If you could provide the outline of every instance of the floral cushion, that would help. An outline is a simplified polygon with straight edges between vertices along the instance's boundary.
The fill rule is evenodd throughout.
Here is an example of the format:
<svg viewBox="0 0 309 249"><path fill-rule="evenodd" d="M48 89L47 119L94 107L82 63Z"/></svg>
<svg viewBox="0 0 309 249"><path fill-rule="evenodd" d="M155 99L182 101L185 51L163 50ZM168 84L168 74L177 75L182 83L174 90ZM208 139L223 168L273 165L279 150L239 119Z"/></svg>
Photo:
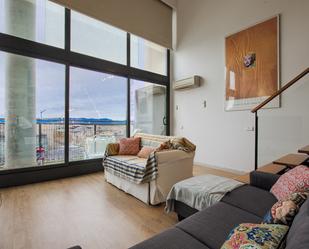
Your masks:
<svg viewBox="0 0 309 249"><path fill-rule="evenodd" d="M222 245L221 249L271 249L280 248L287 232L289 227L284 225L270 224L259 224L243 223L238 226L232 230L224 244Z"/></svg>
<svg viewBox="0 0 309 249"><path fill-rule="evenodd" d="M124 138L119 141L119 155L137 155L140 150L140 143L141 139L140 137L136 137L134 138Z"/></svg>
<svg viewBox="0 0 309 249"><path fill-rule="evenodd" d="M295 192L308 192L309 190L309 168L306 166L300 165L290 170L281 176L278 180L273 186L270 191L278 200L282 200L286 199L289 195Z"/></svg>
<svg viewBox="0 0 309 249"><path fill-rule="evenodd" d="M284 200L276 202L272 207L270 211L268 211L263 220L262 223L271 224L280 224L291 225L293 221L293 220L302 204L306 201L308 194L309 193L303 192L299 192L295 193L292 193L289 197Z"/></svg>

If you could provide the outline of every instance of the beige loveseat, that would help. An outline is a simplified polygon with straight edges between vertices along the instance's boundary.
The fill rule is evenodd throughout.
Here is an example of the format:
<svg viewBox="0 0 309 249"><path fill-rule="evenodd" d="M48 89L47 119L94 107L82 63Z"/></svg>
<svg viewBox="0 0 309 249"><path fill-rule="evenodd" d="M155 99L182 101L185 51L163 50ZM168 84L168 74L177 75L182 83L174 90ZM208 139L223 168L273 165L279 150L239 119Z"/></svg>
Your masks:
<svg viewBox="0 0 309 249"><path fill-rule="evenodd" d="M135 183L124 177L119 175L112 171L105 170L105 180L122 190L134 196L140 200L148 204L155 205L164 202L172 186L176 183L187 178L192 177L193 164L195 145L192 151L184 151L180 149L172 149L159 151L154 154L157 167L157 174L155 179L142 183ZM157 147L162 143L171 141L174 139L182 139L168 136L161 136L138 133L133 137L141 137L141 146L150 146ZM141 158L136 156L116 155L112 155L110 159L120 163L128 161L128 160L136 165L143 167L147 164L147 159Z"/></svg>

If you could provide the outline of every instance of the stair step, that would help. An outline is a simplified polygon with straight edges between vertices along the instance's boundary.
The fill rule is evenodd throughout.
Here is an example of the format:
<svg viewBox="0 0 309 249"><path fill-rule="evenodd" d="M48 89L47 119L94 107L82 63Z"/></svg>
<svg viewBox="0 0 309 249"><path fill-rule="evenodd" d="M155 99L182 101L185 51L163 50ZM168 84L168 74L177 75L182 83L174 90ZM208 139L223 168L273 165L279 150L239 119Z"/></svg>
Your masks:
<svg viewBox="0 0 309 249"><path fill-rule="evenodd" d="M270 164L265 165L258 168L257 171L264 172L268 173L277 174L284 171L287 167L286 165L282 165L270 163ZM235 180L248 184L250 184L250 173L247 174L243 175L242 175L235 177L234 176L234 181Z"/></svg>
<svg viewBox="0 0 309 249"><path fill-rule="evenodd" d="M283 165L272 163L265 165L258 168L257 171L269 173L277 174L284 171L287 167L286 165Z"/></svg>
<svg viewBox="0 0 309 249"><path fill-rule="evenodd" d="M278 159L273 162L274 164L285 165L291 168L295 167L304 163L305 162L309 159L309 155L301 154L289 154L287 155L282 157Z"/></svg>
<svg viewBox="0 0 309 249"><path fill-rule="evenodd" d="M246 184L250 184L250 175L248 172L247 174L238 176L233 178L235 180Z"/></svg>
<svg viewBox="0 0 309 249"><path fill-rule="evenodd" d="M309 154L309 145L306 146L298 150L299 153L302 153Z"/></svg>

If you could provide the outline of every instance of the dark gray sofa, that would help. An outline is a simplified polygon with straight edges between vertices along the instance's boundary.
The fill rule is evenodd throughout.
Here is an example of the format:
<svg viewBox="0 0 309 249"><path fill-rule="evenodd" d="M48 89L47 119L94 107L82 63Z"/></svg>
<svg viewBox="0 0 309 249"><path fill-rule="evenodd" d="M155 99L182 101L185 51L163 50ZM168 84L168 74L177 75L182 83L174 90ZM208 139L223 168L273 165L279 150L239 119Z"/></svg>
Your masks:
<svg viewBox="0 0 309 249"><path fill-rule="evenodd" d="M182 203L177 203L175 208L180 218L185 218L173 227L155 236L130 248L133 249L219 249L226 239L231 230L240 223L260 223L266 213L277 200L269 191L272 185L276 182L279 177L278 175L260 172L252 172L250 176L251 184L242 186L226 195L221 201L213 206L199 212L189 207ZM309 249L309 199L302 206L293 223L288 234L286 242L286 249Z"/></svg>

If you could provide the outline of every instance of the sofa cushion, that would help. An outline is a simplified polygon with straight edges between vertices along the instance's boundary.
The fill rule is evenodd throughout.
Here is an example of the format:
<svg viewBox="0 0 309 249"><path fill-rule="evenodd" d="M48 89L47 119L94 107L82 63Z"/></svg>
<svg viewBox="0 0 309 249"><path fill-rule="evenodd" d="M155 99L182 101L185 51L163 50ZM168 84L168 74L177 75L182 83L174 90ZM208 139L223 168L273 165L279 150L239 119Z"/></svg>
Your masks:
<svg viewBox="0 0 309 249"><path fill-rule="evenodd" d="M173 137L169 136L165 136L149 134L142 133L138 133L133 136L135 137L140 137L141 139L141 146L145 146L156 147L156 148L160 146L163 143L168 141Z"/></svg>
<svg viewBox="0 0 309 249"><path fill-rule="evenodd" d="M272 224L283 224L291 226L290 225L292 224L293 220L303 203L306 201L307 197L307 193L303 192L295 192L297 193L292 193L289 197L284 200L276 202L268 212L265 216L263 220L263 223Z"/></svg>
<svg viewBox="0 0 309 249"><path fill-rule="evenodd" d="M248 248L269 249L280 248L283 243L284 239L289 227L285 225L271 224L260 224L244 223L234 228L221 248L222 249Z"/></svg>
<svg viewBox="0 0 309 249"><path fill-rule="evenodd" d="M145 179L145 175L146 175L148 171L147 170L145 171L147 163L147 159L136 157L138 156L121 155L118 155L114 156L108 156L104 158L103 162L103 166L105 171L110 173L121 178L128 180L135 183L140 183ZM154 172L147 175L149 177L156 176L157 172L155 170ZM152 169L149 166L150 170Z"/></svg>
<svg viewBox="0 0 309 249"><path fill-rule="evenodd" d="M270 192L248 185L244 185L234 190L226 195L221 201L232 205L263 218L268 211L277 200Z"/></svg>
<svg viewBox="0 0 309 249"><path fill-rule="evenodd" d="M147 146L143 146L141 150L139 151L137 155L138 157L147 159L151 153L153 153L156 149L155 147Z"/></svg>
<svg viewBox="0 0 309 249"><path fill-rule="evenodd" d="M309 235L308 237L309 231L309 199L307 199L300 209L293 222L287 237L286 244L286 249L308 249L309 247Z"/></svg>
<svg viewBox="0 0 309 249"><path fill-rule="evenodd" d="M179 229L175 228L171 228L153 237L134 246L129 249L181 249L209 249L209 248L185 232Z"/></svg>
<svg viewBox="0 0 309 249"><path fill-rule="evenodd" d="M298 192L309 191L309 167L301 165L290 170L283 174L273 186L271 189L271 191L278 200L282 200L289 196L290 194L294 192Z"/></svg>
<svg viewBox="0 0 309 249"><path fill-rule="evenodd" d="M220 202L212 206L193 215L179 223L175 226L186 232L212 249L216 248L220 248L225 241L228 235L232 229L241 223L257 223L261 222L261 218L255 215L223 202Z"/></svg>
<svg viewBox="0 0 309 249"><path fill-rule="evenodd" d="M142 137L141 142L141 146L145 147L145 146L157 148L161 146L162 142L154 140L143 139Z"/></svg>
<svg viewBox="0 0 309 249"><path fill-rule="evenodd" d="M141 138L137 137L135 138L124 138L120 139L119 144L119 155L137 155L140 150L140 144Z"/></svg>
<svg viewBox="0 0 309 249"><path fill-rule="evenodd" d="M119 162L125 163L125 164L129 165L133 165L141 167L145 167L147 162L148 161L144 158L141 158L136 156L128 155L116 155L114 156L108 157Z"/></svg>
<svg viewBox="0 0 309 249"><path fill-rule="evenodd" d="M259 188L269 191L274 184L276 183L280 176L281 175L265 172L257 171L253 171L251 172L250 173L250 185Z"/></svg>
<svg viewBox="0 0 309 249"><path fill-rule="evenodd" d="M105 154L109 156L111 156L118 155L119 151L119 143L109 143L106 148Z"/></svg>

